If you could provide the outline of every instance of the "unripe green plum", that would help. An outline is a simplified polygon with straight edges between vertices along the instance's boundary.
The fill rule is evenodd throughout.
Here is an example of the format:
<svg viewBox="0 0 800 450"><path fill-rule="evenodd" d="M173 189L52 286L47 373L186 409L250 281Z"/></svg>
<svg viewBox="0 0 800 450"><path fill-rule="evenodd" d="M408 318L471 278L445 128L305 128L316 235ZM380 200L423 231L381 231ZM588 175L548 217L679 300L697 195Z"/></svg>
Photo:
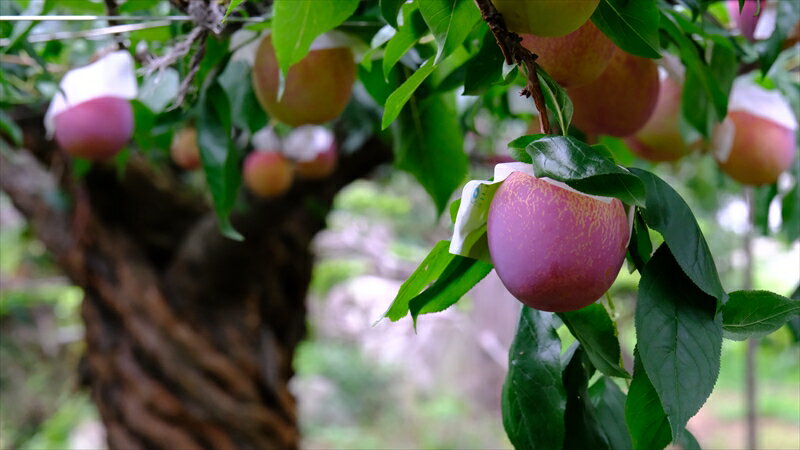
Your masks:
<svg viewBox="0 0 800 450"><path fill-rule="evenodd" d="M199 168L201 164L201 160L199 150L197 144L197 135L195 127L186 127L176 133L173 139L170 151L171 156L176 165L186 170L193 170Z"/></svg>
<svg viewBox="0 0 800 450"><path fill-rule="evenodd" d="M564 87L573 87L586 84L598 78L608 65L614 53L616 46L590 21L588 21L577 30L562 37L540 37L529 34L523 35L522 44L538 56L537 63L556 81Z"/></svg>
<svg viewBox="0 0 800 450"><path fill-rule="evenodd" d="M509 292L526 305L539 310L558 312L577 310L594 302L606 292L617 276L625 257L630 230L623 204L616 198L609 203L568 190L521 172L513 172L501 185L493 198L488 215L487 234L489 249L496 272Z"/></svg>
<svg viewBox="0 0 800 450"><path fill-rule="evenodd" d="M555 37L565 35L576 30L589 19L599 4L599 0L492 0L495 6L502 15L508 28L516 33Z"/></svg>
<svg viewBox="0 0 800 450"><path fill-rule="evenodd" d="M55 139L61 148L65 150L70 155L95 161L102 161L112 157L125 147L132 135L134 125L133 112L129 101L123 98L105 96L91 99L77 104L59 113L54 117Z"/></svg>
<svg viewBox="0 0 800 450"><path fill-rule="evenodd" d="M758 5L756 0L746 0L740 14L738 0L727 0L728 11L731 17L736 20L741 34L751 41L755 40L754 36L756 27L760 18L761 14L766 6L768 0L761 0L760 5L761 10L758 10Z"/></svg>
<svg viewBox="0 0 800 450"><path fill-rule="evenodd" d="M690 149L680 133L679 124L681 109L682 86L671 77L665 77L661 81L658 99L655 109L647 123L632 137L626 139L627 143L636 155L644 159L655 162L675 161L689 153Z"/></svg>
<svg viewBox="0 0 800 450"><path fill-rule="evenodd" d="M287 156L295 161L296 174L299 178L317 180L328 177L335 169L338 158L334 134L326 128L318 126L303 126L293 130L285 139L284 151Z"/></svg>
<svg viewBox="0 0 800 450"><path fill-rule="evenodd" d="M254 151L247 156L244 163L244 183L251 192L257 196L263 198L271 198L276 197L286 192L289 188L293 180L293 167L291 162L280 153L272 151Z"/></svg>
<svg viewBox="0 0 800 450"><path fill-rule="evenodd" d="M356 69L353 53L347 47L339 47L311 50L305 58L290 67L285 80L285 89L279 102L277 97L279 84L279 66L271 40L271 36L266 36L259 45L255 58L252 77L255 93L262 106L269 115L286 124L293 126L324 123L339 116L349 101L355 77Z"/></svg>
<svg viewBox="0 0 800 450"><path fill-rule="evenodd" d="M789 168L796 155L796 140L795 131L779 123L745 111L733 111L728 114L728 119L735 128L729 155L723 161L719 154L715 154L718 164L723 171L734 179L743 184L752 185L762 185L775 183L781 173Z"/></svg>
<svg viewBox="0 0 800 450"><path fill-rule="evenodd" d="M605 71L591 83L567 90L574 106L573 124L585 132L595 134L605 134L618 137L626 137L635 133L645 125L654 110L658 98L659 86L659 78L657 66L653 60L639 57L617 49Z"/></svg>

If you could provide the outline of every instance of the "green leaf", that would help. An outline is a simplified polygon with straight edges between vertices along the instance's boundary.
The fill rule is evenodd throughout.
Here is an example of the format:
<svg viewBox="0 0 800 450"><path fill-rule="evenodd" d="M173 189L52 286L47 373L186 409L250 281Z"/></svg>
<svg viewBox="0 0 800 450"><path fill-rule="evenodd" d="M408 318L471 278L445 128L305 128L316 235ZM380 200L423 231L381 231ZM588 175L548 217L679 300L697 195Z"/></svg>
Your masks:
<svg viewBox="0 0 800 450"><path fill-rule="evenodd" d="M662 16L661 25L667 34L678 47L681 59L686 67L686 79L682 99L682 111L688 122L703 135L709 137L712 124L722 120L727 114L728 93L732 84L737 68L733 51L727 47L714 44L711 49L712 53L711 63L707 64L701 57L695 42L684 34L676 22L679 13L671 11Z"/></svg>
<svg viewBox="0 0 800 450"><path fill-rule="evenodd" d="M450 262L433 285L409 301L409 310L415 322L419 314L433 313L443 311L457 302L490 272L493 268L491 264L474 259L456 255Z"/></svg>
<svg viewBox="0 0 800 450"><path fill-rule="evenodd" d="M526 150L528 145L546 136L543 134L535 134L533 135L525 135L511 141L508 145L511 156L519 162L523 162L531 165L533 161L530 154Z"/></svg>
<svg viewBox="0 0 800 450"><path fill-rule="evenodd" d="M289 67L303 59L307 54L314 39L340 25L353 14L358 6L360 0L275 0L273 6L272 42L281 71L285 75L288 71Z"/></svg>
<svg viewBox="0 0 800 450"><path fill-rule="evenodd" d="M421 263L410 277L402 284L397 294L389 308L384 315L392 321L397 321L406 315L409 310L409 301L416 296L424 289L440 276L449 263L457 256L448 252L450 241L443 240L438 242Z"/></svg>
<svg viewBox="0 0 800 450"><path fill-rule="evenodd" d="M397 19L399 10L406 0L380 0L380 7L382 16L386 21L389 24L395 28L399 27L398 26Z"/></svg>
<svg viewBox="0 0 800 450"><path fill-rule="evenodd" d="M729 301L725 305L723 309L723 328L725 332L725 337L735 340L743 340L765 336L777 330L793 317L800 316L800 301L791 299L768 291L736 291L730 293Z"/></svg>
<svg viewBox="0 0 800 450"><path fill-rule="evenodd" d="M12 145L17 146L17 147L22 145L23 136L22 131L18 125L14 121L4 110L0 110L0 135L9 139Z"/></svg>
<svg viewBox="0 0 800 450"><path fill-rule="evenodd" d="M177 96L180 82L178 72L172 68L166 68L165 70L157 72L145 77L138 94L137 98L155 113L159 113L163 111L169 103L173 101Z"/></svg>
<svg viewBox="0 0 800 450"><path fill-rule="evenodd" d="M526 150L527 146L533 142L547 136L543 134L535 134L533 135L525 135L511 141L508 145L511 156L518 161L523 162L531 165L533 161L530 154Z"/></svg>
<svg viewBox="0 0 800 450"><path fill-rule="evenodd" d="M666 245L661 245L645 267L640 283L635 318L638 350L645 370L657 393L671 426L673 439L677 438L690 418L695 415L711 393L719 373L722 341L722 319L716 313L714 298L701 290L686 276Z"/></svg>
<svg viewBox="0 0 800 450"><path fill-rule="evenodd" d="M645 208L640 210L647 225L660 233L683 270L698 287L708 294L718 299L720 305L727 300L727 296L721 284L715 264L707 243L690 208L677 192L657 176L645 170L633 168L630 170L643 181L646 187L647 198Z"/></svg>
<svg viewBox="0 0 800 450"><path fill-rule="evenodd" d="M563 381L567 396L566 408L564 417L565 427L565 437L563 449L568 450L576 450L595 449L602 450L611 448L607 438L600 426L594 405L591 401L588 392L588 381L594 372L593 368L581 346L575 346L568 351L574 351L563 373Z"/></svg>
<svg viewBox="0 0 800 450"><path fill-rule="evenodd" d="M659 32L659 12L655 0L601 0L591 19L596 26L620 48L632 54L648 58L660 58Z"/></svg>
<svg viewBox="0 0 800 450"><path fill-rule="evenodd" d="M437 64L456 50L464 41L480 18L479 10L471 0L424 0L418 2L420 11L425 21L432 32L436 41L438 48L435 60Z"/></svg>
<svg viewBox="0 0 800 450"><path fill-rule="evenodd" d="M757 233L764 236L769 236L769 213L770 207L778 192L778 187L776 182L775 184L754 187L753 190L752 204L753 224Z"/></svg>
<svg viewBox="0 0 800 450"><path fill-rule="evenodd" d="M670 425L657 393L645 371L637 347L634 351L634 370L625 405L625 418L633 445L632 448L636 450L652 450L665 448L671 441Z"/></svg>
<svg viewBox="0 0 800 450"><path fill-rule="evenodd" d="M242 3L246 0L230 0L227 10L224 17L223 18L223 22L226 22L225 21L232 11Z"/></svg>
<svg viewBox="0 0 800 450"><path fill-rule="evenodd" d="M501 400L503 419L503 425L511 443L518 449L536 449L561 448L564 441L565 426L564 421L564 414L566 406L566 392L562 381L560 356L561 344L556 331L553 314L523 307L521 313L516 335L509 351L509 370L503 387Z"/></svg>
<svg viewBox="0 0 800 450"><path fill-rule="evenodd" d="M200 108L197 126L197 139L204 171L222 234L234 240L243 240L243 236L235 230L230 222L230 214L235 203L241 181L241 176L239 170L239 155L232 144L232 124L230 104L226 92L215 79L202 93L199 103Z"/></svg>
<svg viewBox="0 0 800 450"><path fill-rule="evenodd" d="M431 196L440 214L445 210L454 190L461 185L467 173L468 159L463 149L463 135L457 119L454 95L444 94L429 97L421 100L414 96L396 122L393 132L395 143L394 147L397 167L413 175Z"/></svg>
<svg viewBox="0 0 800 450"><path fill-rule="evenodd" d="M370 95L379 105L384 106L388 98L399 85L399 70L396 68L390 72L388 82L384 77L379 61L369 61L358 66L358 74L359 80Z"/></svg>
<svg viewBox="0 0 800 450"><path fill-rule="evenodd" d="M589 145L569 136L547 136L529 144L526 150L531 156L536 177L547 177L564 183L581 192L600 196L615 197L626 203L636 205L644 205L645 193L641 180L626 169L615 164L608 158L601 155Z"/></svg>
<svg viewBox="0 0 800 450"><path fill-rule="evenodd" d="M683 450L701 450L701 446L693 434L686 429L685 428L682 432L674 442L676 444Z"/></svg>
<svg viewBox="0 0 800 450"><path fill-rule="evenodd" d="M384 106L384 112L382 120L382 129L386 129L398 116L403 108L423 81L432 73L435 68L432 58L427 60L424 64L409 77L388 97Z"/></svg>
<svg viewBox="0 0 800 450"><path fill-rule="evenodd" d="M225 68L218 78L220 85L224 88L230 103L233 125L240 129L247 130L252 134L267 126L268 119L265 112L258 102L251 79L252 71L249 65L243 61L231 61Z"/></svg>
<svg viewBox="0 0 800 450"><path fill-rule="evenodd" d="M581 345L594 367L606 375L620 377L629 378L628 373L620 366L621 360L620 348L615 326L602 304L595 303L581 309L557 314L562 320Z"/></svg>
<svg viewBox="0 0 800 450"><path fill-rule="evenodd" d="M649 234L648 228L641 214L641 210L637 208L635 215L630 244L628 249L633 263L637 270L641 273L651 256L653 251L652 243Z"/></svg>
<svg viewBox="0 0 800 450"><path fill-rule="evenodd" d="M485 92L493 85L502 80L502 69L505 59L493 35L485 24L479 25L485 29L483 35L480 48L478 52L466 65L466 73L464 85L464 95L479 95Z"/></svg>
<svg viewBox="0 0 800 450"><path fill-rule="evenodd" d="M428 32L427 27L416 3L404 4L402 9L404 20L392 38L387 42L383 57L383 62L382 64L384 77L388 80L391 70L395 65L415 44L418 40Z"/></svg>
<svg viewBox="0 0 800 450"><path fill-rule="evenodd" d="M791 242L800 238L800 180L796 179L797 180L794 186L784 197L782 201L781 211L782 221L782 230L787 240ZM795 164L800 164L800 159L797 159Z"/></svg>
<svg viewBox="0 0 800 450"><path fill-rule="evenodd" d="M630 449L633 447L628 429L625 425L625 409L626 396L611 378L603 376L589 388L589 396L595 408L598 423L606 437L612 449Z"/></svg>
<svg viewBox="0 0 800 450"><path fill-rule="evenodd" d="M574 110L572 102L564 89L543 70L537 65L538 68L537 73L542 91L548 111L551 111L556 120L563 135L567 135Z"/></svg>

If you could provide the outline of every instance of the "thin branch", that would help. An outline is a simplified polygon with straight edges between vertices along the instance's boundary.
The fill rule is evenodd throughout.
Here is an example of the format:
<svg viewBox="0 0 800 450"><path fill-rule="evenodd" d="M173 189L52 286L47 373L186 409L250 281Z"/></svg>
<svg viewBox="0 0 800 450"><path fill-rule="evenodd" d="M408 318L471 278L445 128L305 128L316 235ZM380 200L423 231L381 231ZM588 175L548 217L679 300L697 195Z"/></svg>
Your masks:
<svg viewBox="0 0 800 450"><path fill-rule="evenodd" d="M204 29L199 39L200 42L197 50L191 59L189 71L182 81L177 95L170 110L172 110L180 107L184 100L191 86L192 82L199 70L202 59L205 53L208 32Z"/></svg>
<svg viewBox="0 0 800 450"><path fill-rule="evenodd" d="M508 30L501 14L490 0L475 0L484 20L493 34L503 54L507 64L515 63L526 72L527 78L526 87L522 90L521 95L532 97L539 114L542 130L546 134L552 134L552 128L547 113L544 97L538 77L536 62L537 56L521 44L521 37L517 34Z"/></svg>

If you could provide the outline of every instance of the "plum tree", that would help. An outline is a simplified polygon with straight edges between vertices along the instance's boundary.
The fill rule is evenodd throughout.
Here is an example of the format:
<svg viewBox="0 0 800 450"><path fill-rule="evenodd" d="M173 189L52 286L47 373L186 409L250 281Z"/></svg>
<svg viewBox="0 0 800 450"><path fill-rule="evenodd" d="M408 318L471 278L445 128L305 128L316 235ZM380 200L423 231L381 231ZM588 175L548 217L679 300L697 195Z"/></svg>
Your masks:
<svg viewBox="0 0 800 450"><path fill-rule="evenodd" d="M576 30L588 20L599 4L599 0L493 0L494 5L502 15L509 29L518 33L533 34L540 36L563 36Z"/></svg>
<svg viewBox="0 0 800 450"><path fill-rule="evenodd" d="M289 188L293 180L293 170L292 163L280 153L275 151L254 151L247 156L244 163L244 183L251 192L257 196L263 198L272 198L280 195L286 192Z"/></svg>
<svg viewBox="0 0 800 450"><path fill-rule="evenodd" d="M682 87L677 81L667 75L661 79L658 98L655 109L647 123L633 136L626 139L627 143L636 155L644 159L655 162L674 161L679 159L688 153L690 149L679 130L679 121L681 109L681 103Z"/></svg>
<svg viewBox="0 0 800 450"><path fill-rule="evenodd" d="M292 126L324 123L339 116L349 101L356 72L356 68L352 52L347 47L337 47L312 49L307 56L290 68L285 79L285 87L282 97L278 100L279 76L279 66L270 36L266 36L261 42L256 52L252 79L255 92L260 103L269 115L282 122Z"/></svg>
<svg viewBox="0 0 800 450"><path fill-rule="evenodd" d="M746 0L740 13L739 6L739 0L728 0L727 5L729 13L736 21L741 34L751 41L755 39L754 35L756 27L761 16L761 14L766 5L767 0L761 0L759 6L756 0Z"/></svg>
<svg viewBox="0 0 800 450"><path fill-rule="evenodd" d="M174 137L170 149L171 156L176 165L186 170L193 170L198 168L201 164L200 154L197 144L197 133L194 127L189 126L177 132Z"/></svg>
<svg viewBox="0 0 800 450"><path fill-rule="evenodd" d="M122 98L107 96L94 98L74 105L61 112L54 117L55 133L55 138L60 147L70 155L96 161L103 161L117 154L129 141L133 132L133 112L129 101Z"/></svg>
<svg viewBox="0 0 800 450"><path fill-rule="evenodd" d="M507 289L524 304L536 309L559 312L575 310L587 306L601 297L614 281L624 260L629 233L629 226L622 203L616 199L609 202L583 195L520 172L514 172L502 183L490 205L487 227L488 243L492 261L498 275Z"/></svg>
<svg viewBox="0 0 800 450"><path fill-rule="evenodd" d="M598 134L606 134L619 137L625 137L633 134L645 124L653 112L658 98L659 86L659 78L657 66L652 60L630 54L620 49L616 49L611 61L605 71L591 83L567 91L574 105L573 123L584 132Z"/></svg>
<svg viewBox="0 0 800 450"><path fill-rule="evenodd" d="M538 55L537 63L542 66L549 75L564 87L572 87L586 84L596 79L607 67L614 53L615 46L590 20L572 33L559 37L541 37L529 34L523 35L522 45Z"/></svg>
<svg viewBox="0 0 800 450"><path fill-rule="evenodd" d="M299 178L319 180L325 178L331 174L335 168L338 159L335 139L333 133L324 127L316 126L304 126L294 130L285 138L285 153L295 161L295 171Z"/></svg>

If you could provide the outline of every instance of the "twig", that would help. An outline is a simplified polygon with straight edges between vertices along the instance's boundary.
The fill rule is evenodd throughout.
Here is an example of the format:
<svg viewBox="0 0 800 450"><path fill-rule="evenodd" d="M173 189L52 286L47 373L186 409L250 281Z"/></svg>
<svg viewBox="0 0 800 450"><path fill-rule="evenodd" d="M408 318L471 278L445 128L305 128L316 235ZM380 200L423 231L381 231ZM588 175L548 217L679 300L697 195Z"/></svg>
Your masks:
<svg viewBox="0 0 800 450"><path fill-rule="evenodd" d="M546 134L552 134L552 128L548 117L544 98L538 77L536 62L537 56L521 44L521 37L507 29L503 17L490 0L475 0L483 19L493 34L503 54L507 64L514 63L525 70L527 77L526 87L522 90L521 95L532 97L539 114L542 131Z"/></svg>
<svg viewBox="0 0 800 450"><path fill-rule="evenodd" d="M193 56L190 65L190 69L189 71L182 81L177 95L172 107L169 109L172 110L178 108L183 102L189 90L191 83L199 70L201 62L205 52L206 46L206 42L208 33L204 30L201 36L199 37L200 43L197 50Z"/></svg>

